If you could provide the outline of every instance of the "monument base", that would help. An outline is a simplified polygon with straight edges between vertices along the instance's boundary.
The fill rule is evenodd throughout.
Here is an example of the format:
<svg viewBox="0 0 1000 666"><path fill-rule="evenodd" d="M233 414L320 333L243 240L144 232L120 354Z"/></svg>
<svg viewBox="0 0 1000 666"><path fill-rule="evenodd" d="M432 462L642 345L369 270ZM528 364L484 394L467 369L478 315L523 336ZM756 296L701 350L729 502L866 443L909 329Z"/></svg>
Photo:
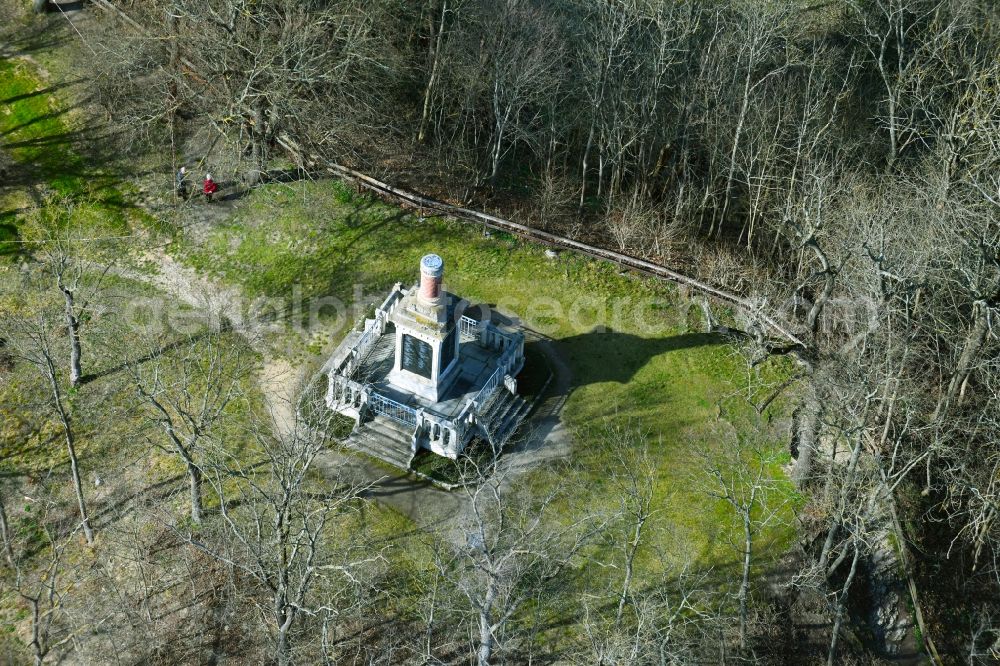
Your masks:
<svg viewBox="0 0 1000 666"><path fill-rule="evenodd" d="M459 375L459 364L456 359L437 380L427 379L413 373L396 369L390 371L386 378L387 382L397 389L414 394L429 401L436 402L441 401L450 389Z"/></svg>

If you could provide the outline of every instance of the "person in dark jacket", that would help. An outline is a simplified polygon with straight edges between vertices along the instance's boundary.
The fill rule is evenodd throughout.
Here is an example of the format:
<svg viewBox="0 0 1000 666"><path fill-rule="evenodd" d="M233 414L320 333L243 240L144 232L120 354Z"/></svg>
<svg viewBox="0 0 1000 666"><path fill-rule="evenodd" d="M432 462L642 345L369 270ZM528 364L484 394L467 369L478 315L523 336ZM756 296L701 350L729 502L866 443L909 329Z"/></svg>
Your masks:
<svg viewBox="0 0 1000 666"><path fill-rule="evenodd" d="M213 179L210 173L205 176L203 187L203 192L208 202L212 202L214 194L218 191L218 184Z"/></svg>
<svg viewBox="0 0 1000 666"><path fill-rule="evenodd" d="M185 200L188 198L188 186L186 168L187 167L181 166L175 175L175 191L178 198Z"/></svg>

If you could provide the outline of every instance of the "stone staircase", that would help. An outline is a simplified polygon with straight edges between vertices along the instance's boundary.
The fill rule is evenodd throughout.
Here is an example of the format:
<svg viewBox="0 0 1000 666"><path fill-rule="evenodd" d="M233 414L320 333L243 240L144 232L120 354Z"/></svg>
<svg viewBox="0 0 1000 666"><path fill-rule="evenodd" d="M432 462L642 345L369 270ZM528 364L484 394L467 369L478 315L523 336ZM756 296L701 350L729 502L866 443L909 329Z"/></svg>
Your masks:
<svg viewBox="0 0 1000 666"><path fill-rule="evenodd" d="M376 415L367 417L344 441L344 445L351 450L362 453L404 470L409 470L413 455L411 445L413 433L411 427L398 422L383 415ZM532 405L520 397L500 386L479 413L479 421L491 435L495 443L502 445L509 440L526 417Z"/></svg>
<svg viewBox="0 0 1000 666"><path fill-rule="evenodd" d="M373 418L367 419L343 442L348 448L376 458L403 470L408 470L413 456L411 449L412 433L411 428L385 416L377 415Z"/></svg>
<svg viewBox="0 0 1000 666"><path fill-rule="evenodd" d="M480 422L491 435L496 444L503 445L515 432L530 410L531 405L520 396L513 394L501 386L489 400L479 414Z"/></svg>

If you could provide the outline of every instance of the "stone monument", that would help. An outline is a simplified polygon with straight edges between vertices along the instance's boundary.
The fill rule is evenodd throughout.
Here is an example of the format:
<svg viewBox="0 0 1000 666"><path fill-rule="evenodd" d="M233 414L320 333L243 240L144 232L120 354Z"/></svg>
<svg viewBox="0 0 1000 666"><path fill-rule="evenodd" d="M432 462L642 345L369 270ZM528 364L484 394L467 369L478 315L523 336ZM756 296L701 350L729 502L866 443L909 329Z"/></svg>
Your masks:
<svg viewBox="0 0 1000 666"><path fill-rule="evenodd" d="M355 420L355 427L346 444L406 469L418 449L423 448L454 459L475 435L496 442L507 439L527 413L528 406L517 394L517 376L524 363L524 332L504 325L492 317L472 318L459 308L463 301L442 287L445 263L437 254L427 254L420 261L420 282L407 290L398 282L373 315L347 336L324 367L328 382L326 401L330 408Z"/></svg>

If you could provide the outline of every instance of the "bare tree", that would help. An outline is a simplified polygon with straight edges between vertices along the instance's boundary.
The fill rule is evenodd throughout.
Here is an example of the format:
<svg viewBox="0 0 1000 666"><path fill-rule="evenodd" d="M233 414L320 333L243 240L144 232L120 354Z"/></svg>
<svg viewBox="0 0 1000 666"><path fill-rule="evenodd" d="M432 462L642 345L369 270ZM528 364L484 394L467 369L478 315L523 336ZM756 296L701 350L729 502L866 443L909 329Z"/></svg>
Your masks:
<svg viewBox="0 0 1000 666"><path fill-rule="evenodd" d="M424 89L423 100L420 121L417 131L417 143L424 143L427 135L427 130L431 109L432 101L436 92L436 86L440 79L440 71L443 66L443 45L445 37L448 32L448 24L449 14L457 11L454 7L449 9L449 0L440 0L440 12L435 23L435 14L433 6L428 13L429 42L432 46L429 50L430 66L426 85Z"/></svg>
<svg viewBox="0 0 1000 666"><path fill-rule="evenodd" d="M26 642L31 653L35 666L42 666L55 651L72 641L83 627L72 628L65 615L65 606L69 598L79 594L79 590L87 585L88 577L85 567L75 563L76 554L71 552L77 536L75 528L66 534L57 533L55 525L59 519L58 503L50 496L47 480L38 485L38 492L26 500L30 503L37 530L27 530L14 547L12 588L28 611L28 633Z"/></svg>
<svg viewBox="0 0 1000 666"><path fill-rule="evenodd" d="M465 486L468 506L452 557L439 563L443 574L467 602L472 622L470 629L474 637L476 664L487 666L491 663L497 650L506 646L506 633L511 620L524 604L560 577L581 550L602 526L595 515L584 513L565 521L557 521L553 511L562 491L557 487L536 500L513 491L508 468L500 458L494 456L487 464L480 466L476 482Z"/></svg>
<svg viewBox="0 0 1000 666"><path fill-rule="evenodd" d="M656 599L634 589L634 580L646 578L645 572L636 572L637 556L646 545L647 532L654 527L649 523L659 509L654 504L655 467L649 457L647 434L632 424L609 421L593 435L594 444L607 449L614 466L609 472L610 483L620 508L604 536L614 557L606 564L610 568L622 571L622 577L617 589L610 590L611 601L599 595L595 609L586 602L583 626L590 648L588 653L598 664L642 663L656 626L670 634L669 626L675 618L665 609L675 600L669 595ZM600 608L606 604L614 609L613 618L606 619ZM626 606L630 610L626 618Z"/></svg>
<svg viewBox="0 0 1000 666"><path fill-rule="evenodd" d="M71 386L78 387L83 379L81 341L81 326L90 316L106 275L113 265L114 231L100 224L86 224L90 202L85 200L78 202L53 194L30 213L27 226L29 239L33 242L35 256L63 299L63 314L69 347L69 378Z"/></svg>
<svg viewBox="0 0 1000 666"><path fill-rule="evenodd" d="M950 40L945 35L954 27L948 25L946 3L928 1L906 2L902 0L877 0L876 2L860 4L852 2L851 7L860 24L858 39L867 51L884 88L886 108L882 118L889 135L887 162L891 167L905 148L911 143L923 139L916 126L919 105L915 103L913 92L922 85L922 78L932 75L930 65L938 48L947 47Z"/></svg>
<svg viewBox="0 0 1000 666"><path fill-rule="evenodd" d="M51 409L58 420L69 460L73 487L75 492L83 533L89 544L94 539L83 489L80 467L76 449L76 434L74 430L71 406L63 389L55 359L57 352L51 337L52 322L46 312L32 316L18 317L5 317L0 323L5 328L4 335L8 341L12 355L27 363L35 369L45 385Z"/></svg>
<svg viewBox="0 0 1000 666"><path fill-rule="evenodd" d="M626 604L632 593L632 586L635 575L636 556L642 544L647 524L659 509L653 505L653 487L656 471L648 452L648 436L642 432L628 426L610 424L606 426L605 440L612 451L617 464L611 478L620 504L620 514L630 534L622 540L622 559L624 572L614 622L615 629L620 628Z"/></svg>
<svg viewBox="0 0 1000 666"><path fill-rule="evenodd" d="M151 345L143 358L138 358L128 350L122 350L125 366L149 420L161 429L168 442L166 448L149 439L153 445L173 453L184 463L189 480L190 518L194 524L202 523L204 470L210 450L219 447L222 436L219 430L230 412L241 408L252 367L251 353L244 348L242 341L225 332L218 333L210 331L163 347L156 347L157 340L148 340Z"/></svg>
<svg viewBox="0 0 1000 666"><path fill-rule="evenodd" d="M712 496L726 503L734 512L741 535L738 548L741 554L742 570L737 594L739 625L739 643L741 651L747 648L747 631L750 602L755 541L762 531L779 520L787 501L773 475L776 458L774 453L769 451L762 437L751 434L745 438L724 446L721 451L714 452L707 462L707 472L715 480L716 490L706 491Z"/></svg>
<svg viewBox="0 0 1000 666"><path fill-rule="evenodd" d="M383 104L389 88L372 80L372 71L381 71L393 52L380 40L381 25L392 23L392 15L381 4L305 2L289 0L237 1L157 0L130 8L136 23L110 30L100 45L106 60L99 78L102 94L112 116L147 128L168 123L172 136L178 112L191 119L184 125L203 154L222 140L228 164L237 165L250 185L259 182L266 174L275 143L282 134L291 131L297 144L337 154L351 144L358 126L371 122L373 110ZM148 94L152 86L159 94Z"/></svg>
<svg viewBox="0 0 1000 666"><path fill-rule="evenodd" d="M485 42L480 46L481 66L491 114L488 176L490 182L495 183L500 171L501 161L518 142L532 142L531 127L538 122L532 113L541 97L554 83L552 73L559 56L553 50L555 31L554 17L543 15L540 10L518 0L504 0L483 5L484 14L481 19L490 27L486 32Z"/></svg>
<svg viewBox="0 0 1000 666"><path fill-rule="evenodd" d="M61 592L59 585L60 565L65 544L52 542L48 550L48 556L37 576L32 578L18 566L16 573L15 587L20 597L28 606L30 614L30 637L29 644L36 666L42 665L53 646L50 643L52 624L61 603Z"/></svg>
<svg viewBox="0 0 1000 666"><path fill-rule="evenodd" d="M290 433L281 437L274 435L271 421L256 424L248 434L262 462L248 464L240 457L229 455L224 463L214 468L210 480L220 499L220 512L225 531L215 542L204 542L189 535L188 541L255 583L261 594L254 599L272 643L273 660L283 665L295 662L297 652L312 654L313 645L294 643L297 625L309 618L321 619L325 636L330 620L337 621L353 604L358 590L366 587L372 570L385 560L379 549L370 549L360 533L342 542L330 538L336 522L351 519L363 506L364 485L355 484L347 477L321 483L315 476L318 457L330 441L330 411L323 408L321 395L309 409L317 416L327 414L327 418L307 424L299 411ZM323 657L326 662L337 659L328 654ZM329 641L324 638L322 650L326 651Z"/></svg>

